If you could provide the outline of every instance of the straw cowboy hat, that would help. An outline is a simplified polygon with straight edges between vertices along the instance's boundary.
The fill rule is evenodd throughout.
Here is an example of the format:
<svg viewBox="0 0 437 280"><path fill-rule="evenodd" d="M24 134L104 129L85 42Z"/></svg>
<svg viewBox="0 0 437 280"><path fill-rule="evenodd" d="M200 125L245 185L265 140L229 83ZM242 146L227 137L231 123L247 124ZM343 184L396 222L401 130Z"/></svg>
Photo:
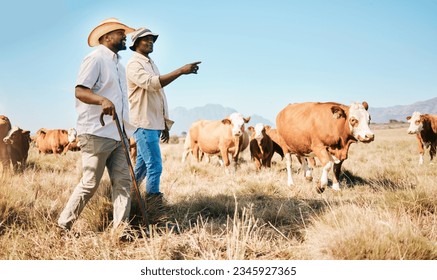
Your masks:
<svg viewBox="0 0 437 280"><path fill-rule="evenodd" d="M108 18L100 23L98 26L93 29L89 35L88 40L88 44L90 47L94 47L98 45L99 45L99 38L104 35L115 30L121 29L125 30L126 35L127 34L132 32L136 30L132 28L125 25L115 18Z"/></svg>
<svg viewBox="0 0 437 280"><path fill-rule="evenodd" d="M135 46L134 48L135 41L139 38L144 37L148 35L152 35L154 37L153 41L155 42L157 39L159 35L144 27L139 27L133 34L132 32L131 38L132 42L130 47L129 48L133 51L135 51Z"/></svg>

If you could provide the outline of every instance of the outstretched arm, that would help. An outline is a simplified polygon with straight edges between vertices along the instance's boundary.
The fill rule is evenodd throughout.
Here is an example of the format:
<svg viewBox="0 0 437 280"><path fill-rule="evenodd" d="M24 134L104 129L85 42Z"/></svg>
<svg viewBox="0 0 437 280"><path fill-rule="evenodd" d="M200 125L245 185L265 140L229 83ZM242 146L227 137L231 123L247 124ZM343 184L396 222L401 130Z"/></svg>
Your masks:
<svg viewBox="0 0 437 280"><path fill-rule="evenodd" d="M159 77L162 88L166 86L182 75L187 74L197 74L197 72L199 68L198 64L202 63L199 60L198 62L194 62L189 64L187 64L169 73L164 75L162 75Z"/></svg>

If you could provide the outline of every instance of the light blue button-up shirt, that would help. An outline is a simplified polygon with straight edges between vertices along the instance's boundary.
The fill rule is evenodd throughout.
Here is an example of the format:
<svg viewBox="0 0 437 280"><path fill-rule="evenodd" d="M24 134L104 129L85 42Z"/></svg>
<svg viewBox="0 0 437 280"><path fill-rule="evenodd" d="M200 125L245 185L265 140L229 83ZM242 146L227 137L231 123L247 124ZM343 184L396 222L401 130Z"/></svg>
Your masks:
<svg viewBox="0 0 437 280"><path fill-rule="evenodd" d="M124 127L129 138L133 131L133 127L129 125L129 107L127 95L126 73L119 56L104 45L98 45L96 49L84 58L81 65L76 84L89 88L96 94L106 97L114 104L119 120ZM78 115L76 128L78 135L83 134L90 134L102 137L110 138L119 141L120 139L119 134L116 126L111 117L113 116L105 115L104 120L106 125L102 126L100 122L100 116L102 112L101 105L86 104L76 98L76 110Z"/></svg>

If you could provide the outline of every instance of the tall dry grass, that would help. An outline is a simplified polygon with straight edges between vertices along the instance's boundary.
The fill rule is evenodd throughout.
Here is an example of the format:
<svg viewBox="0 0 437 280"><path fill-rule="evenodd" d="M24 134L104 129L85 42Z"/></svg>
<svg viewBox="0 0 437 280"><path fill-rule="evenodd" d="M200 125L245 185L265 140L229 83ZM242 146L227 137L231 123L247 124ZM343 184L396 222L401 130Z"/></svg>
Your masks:
<svg viewBox="0 0 437 280"><path fill-rule="evenodd" d="M299 171L299 164L295 160L293 166L295 187L286 187L285 162L275 155L272 169L256 172L247 150L243 154L243 161L235 174L226 174L213 157L211 163L197 163L191 156L186 164L181 163L183 143L163 145L164 170L161 187L170 208L169 217L180 225L181 234L153 227L149 238L135 232L133 242L122 242L111 232L112 206L110 200L110 183L106 174L97 193L89 203L73 228L81 237L70 235L61 237L56 227L56 221L72 190L80 178L80 154L70 152L65 156L39 155L33 147L30 151L29 165L24 173L0 177L0 259L28 260L39 259L105 259L179 259L198 260L311 259L378 259L412 260L437 259L437 168L428 161L419 167L415 136L407 135L405 128L389 129L375 129L376 139L372 144L352 144L348 160L343 164L342 191L336 192L329 189L322 194L317 194L314 182L307 182ZM314 178L320 177L320 170L316 168Z"/></svg>

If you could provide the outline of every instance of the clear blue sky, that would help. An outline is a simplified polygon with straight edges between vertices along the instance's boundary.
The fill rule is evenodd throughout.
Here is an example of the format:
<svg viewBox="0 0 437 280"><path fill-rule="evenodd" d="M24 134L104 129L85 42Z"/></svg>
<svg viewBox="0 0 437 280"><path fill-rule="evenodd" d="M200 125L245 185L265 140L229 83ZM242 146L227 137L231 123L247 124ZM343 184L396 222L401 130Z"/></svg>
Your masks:
<svg viewBox="0 0 437 280"><path fill-rule="evenodd" d="M82 0L34 1L3 2L0 14L2 33L0 40L1 61L0 74L0 113L8 116L13 124L35 132L40 128L67 128L75 126L74 89L77 72L84 56L92 50L87 44L88 33L103 19L114 17L135 28L146 26L159 35L152 56L163 74L190 62L202 60L198 75L182 76L166 88L170 110L181 105L189 109L211 103L233 108L245 115L259 114L274 122L277 113L289 102L320 101L335 101L346 104L365 100L373 107L404 105L437 97L437 1L429 0L334 0L242 1L232 0L210 1L172 1L86 1ZM131 54L131 50L120 51L124 65Z"/></svg>

